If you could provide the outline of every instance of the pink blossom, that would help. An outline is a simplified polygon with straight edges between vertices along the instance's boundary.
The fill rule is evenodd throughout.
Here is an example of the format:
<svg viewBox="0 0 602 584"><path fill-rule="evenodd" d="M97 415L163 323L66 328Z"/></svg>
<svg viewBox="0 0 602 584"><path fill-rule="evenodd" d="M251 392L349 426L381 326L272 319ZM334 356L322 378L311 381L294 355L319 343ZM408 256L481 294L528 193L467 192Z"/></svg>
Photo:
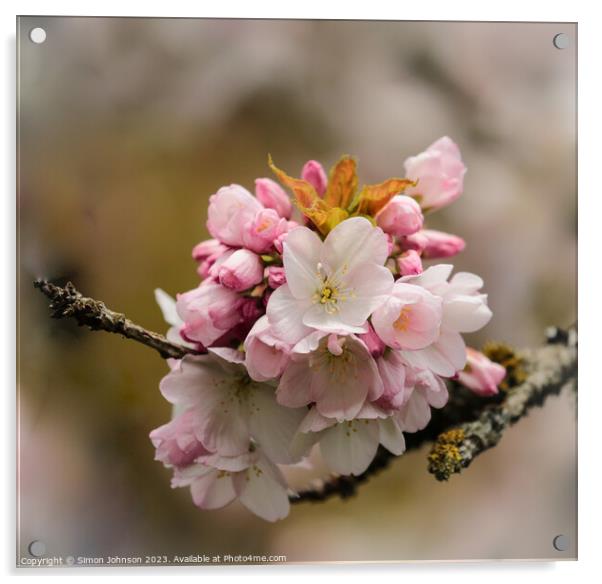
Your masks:
<svg viewBox="0 0 602 584"><path fill-rule="evenodd" d="M243 291L251 288L263 280L263 264L259 256L255 253L247 249L238 249L231 254L224 262L220 264L217 273L218 281L225 287L237 291Z"/></svg>
<svg viewBox="0 0 602 584"><path fill-rule="evenodd" d="M421 258L418 252L414 250L409 250L404 252L396 258L397 264L399 271L402 276L422 274L423 268Z"/></svg>
<svg viewBox="0 0 602 584"><path fill-rule="evenodd" d="M372 324L379 337L389 346L395 349L402 349L413 350L422 349L432 344L439 336L439 330L442 318L442 300L424 288L412 285L399 280L395 283L392 293L384 304L373 313Z"/></svg>
<svg viewBox="0 0 602 584"><path fill-rule="evenodd" d="M343 475L358 475L364 472L375 456L379 443L396 456L402 454L405 449L405 441L399 424L395 417L390 416L377 406L366 403L354 419L342 421L323 416L315 406L311 408L299 427L299 433L306 435L309 441L318 442L322 456L330 470Z"/></svg>
<svg viewBox="0 0 602 584"><path fill-rule="evenodd" d="M210 280L205 280L198 287L188 292L178 295L176 306L177 314L184 324L181 330L182 335L189 341L197 342L207 347L236 325L241 322L240 306L242 299L237 293Z"/></svg>
<svg viewBox="0 0 602 584"><path fill-rule="evenodd" d="M276 289L286 283L286 276L284 267L278 266L270 266L266 268L266 275L268 283L271 289Z"/></svg>
<svg viewBox="0 0 602 584"><path fill-rule="evenodd" d="M257 253L264 253L268 251L273 247L275 240L288 231L288 224L287 220L279 216L277 212L273 209L261 209L255 216L252 221L248 222L244 227L242 237L242 242L243 246Z"/></svg>
<svg viewBox="0 0 602 584"><path fill-rule="evenodd" d="M454 266L441 264L429 268L417 276L404 276L398 282L422 287L442 300L442 316L439 336L430 345L419 350L404 351L404 358L413 366L419 369L430 369L433 373L446 377L451 377L464 368L466 361L466 348L460 333L476 331L486 325L492 315L487 305L487 296L479 292L483 285L483 280L474 274L458 272L447 282Z"/></svg>
<svg viewBox="0 0 602 584"><path fill-rule="evenodd" d="M290 506L288 497L286 480L276 465L262 452L257 450L233 457L210 455L200 458L198 463L182 469L176 469L171 487L190 487L192 498L195 505L202 509L215 509L223 507L238 498L245 507L263 519L269 521L281 520L288 515Z"/></svg>
<svg viewBox="0 0 602 584"><path fill-rule="evenodd" d="M376 223L387 233L398 237L410 235L420 230L423 224L423 215L419 204L413 198L403 195L395 195L376 216Z"/></svg>
<svg viewBox="0 0 602 584"><path fill-rule="evenodd" d="M325 171L321 164L314 160L309 160L304 166L302 170L301 177L313 186L319 196L323 196L327 187L328 179Z"/></svg>
<svg viewBox="0 0 602 584"><path fill-rule="evenodd" d="M480 352L471 348L467 348L467 363L465 369L458 374L458 379L461 384L470 389L477 394L485 397L497 394L499 385L506 375L506 371L504 367L497 363L493 362Z"/></svg>
<svg viewBox="0 0 602 584"><path fill-rule="evenodd" d="M417 186L406 189L405 194L412 196L419 196L421 209L430 210L438 209L451 203L461 195L463 190L463 181L466 169L462 161L458 146L449 137L442 137L427 148L427 150L415 156L408 158L405 162L406 177L414 181L418 181Z"/></svg>
<svg viewBox="0 0 602 584"><path fill-rule="evenodd" d="M234 184L219 189L216 194L210 196L209 203L207 227L212 236L224 244L236 247L245 246L244 237L247 226L253 222L259 212L263 210L263 205L244 188L239 185Z"/></svg>
<svg viewBox="0 0 602 584"><path fill-rule="evenodd" d="M267 306L267 314L271 325L278 336L287 342L294 344L314 330L341 333L364 333L368 316L385 301L393 285L393 277L389 269L383 265L387 256L387 241L382 229L373 226L366 218L355 217L341 222L331 231L323 242L315 232L305 227L298 227L289 233L285 243L283 259L287 282L272 293Z"/></svg>
<svg viewBox="0 0 602 584"><path fill-rule="evenodd" d="M197 438L195 432L195 417L193 409L189 409L176 416L168 423L150 432L150 438L156 450L155 460L161 461L168 467L181 467L189 465L198 457L209 452Z"/></svg>
<svg viewBox="0 0 602 584"><path fill-rule="evenodd" d="M259 178L255 180L255 193L258 200L267 208L275 209L279 216L289 220L292 212L292 203L289 197L279 184L268 178Z"/></svg>
<svg viewBox="0 0 602 584"><path fill-rule="evenodd" d="M255 324L249 333L244 343L245 353L245 364L250 377L257 381L265 381L279 377L282 373L289 358L291 346L278 338L270 328L267 317L263 315Z"/></svg>
<svg viewBox="0 0 602 584"><path fill-rule="evenodd" d="M320 332L316 333L317 346L311 342L298 344L283 372L276 394L278 403L290 407L301 407L315 401L318 413L324 416L341 420L351 420L356 417L367 399L372 401L378 399L383 391L382 383L374 360L363 343L353 335L341 337L331 334Z"/></svg>
<svg viewBox="0 0 602 584"><path fill-rule="evenodd" d="M422 236L421 245L422 243L422 257L426 259L432 259L450 257L460 253L465 247L465 241L458 236L435 230L423 230L418 234Z"/></svg>
<svg viewBox="0 0 602 584"><path fill-rule="evenodd" d="M242 354L230 349L209 349L209 354L196 356L188 355L183 358L180 368L172 371L161 380L160 389L165 398L179 408L193 411L196 436L209 451L225 457L239 456L248 453L251 441L260 447L267 456L276 463L290 463L296 461L295 456L299 457L304 453L293 453L291 443L297 427L307 411L303 408L297 409L282 406L277 403L273 386L251 380L244 365Z"/></svg>
<svg viewBox="0 0 602 584"><path fill-rule="evenodd" d="M401 407L395 416L402 430L408 432L415 432L426 427L431 418L431 407L442 408L448 401L448 391L444 380L427 369L421 370L409 368L405 370L408 376L409 390Z"/></svg>

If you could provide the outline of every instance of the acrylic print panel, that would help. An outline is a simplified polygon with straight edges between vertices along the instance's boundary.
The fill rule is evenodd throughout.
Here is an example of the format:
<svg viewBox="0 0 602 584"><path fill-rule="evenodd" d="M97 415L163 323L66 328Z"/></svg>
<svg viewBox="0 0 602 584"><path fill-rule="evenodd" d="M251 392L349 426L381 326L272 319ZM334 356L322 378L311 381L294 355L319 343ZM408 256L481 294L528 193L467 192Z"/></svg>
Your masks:
<svg viewBox="0 0 602 584"><path fill-rule="evenodd" d="M18 182L19 258L18 565L101 565L520 559L576 559L576 501L576 24L565 23L390 22L23 17L18 19Z"/></svg>

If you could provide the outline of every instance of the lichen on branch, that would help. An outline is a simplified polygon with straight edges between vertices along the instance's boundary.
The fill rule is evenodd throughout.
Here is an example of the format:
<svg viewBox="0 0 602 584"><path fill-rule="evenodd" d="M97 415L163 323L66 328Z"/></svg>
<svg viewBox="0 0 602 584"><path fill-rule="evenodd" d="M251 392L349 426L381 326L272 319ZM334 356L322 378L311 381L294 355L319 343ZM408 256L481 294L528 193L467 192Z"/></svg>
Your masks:
<svg viewBox="0 0 602 584"><path fill-rule="evenodd" d="M439 480L446 480L471 464L475 457L498 443L506 429L525 416L532 407L542 405L548 396L557 394L569 383L575 381L577 370L577 348L570 344L550 344L540 348L523 351L520 355L528 375L524 382L508 389L503 400L498 403L486 405L476 419L457 425L437 437L428 457L429 464L428 469Z"/></svg>

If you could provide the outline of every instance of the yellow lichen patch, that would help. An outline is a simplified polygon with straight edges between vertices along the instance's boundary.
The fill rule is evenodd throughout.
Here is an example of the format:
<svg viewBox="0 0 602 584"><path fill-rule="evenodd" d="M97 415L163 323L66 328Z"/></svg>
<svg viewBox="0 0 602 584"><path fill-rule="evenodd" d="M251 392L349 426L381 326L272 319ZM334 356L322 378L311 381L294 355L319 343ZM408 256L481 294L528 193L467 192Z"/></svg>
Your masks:
<svg viewBox="0 0 602 584"><path fill-rule="evenodd" d="M484 355L492 361L501 365L506 369L506 376L499 386L500 389L506 391L514 387L523 383L528 377L528 373L524 366L524 360L518 355L517 355L512 347L504 343L490 341L485 344L482 351Z"/></svg>
<svg viewBox="0 0 602 584"><path fill-rule="evenodd" d="M462 458L459 450L457 446L453 444L436 444L428 457L429 461L433 464L435 464L439 467L451 465L455 466L457 463L461 462Z"/></svg>
<svg viewBox="0 0 602 584"><path fill-rule="evenodd" d="M438 440L440 442L452 444L460 444L465 438L465 433L463 429L459 428L455 428L447 431L439 435Z"/></svg>
<svg viewBox="0 0 602 584"><path fill-rule="evenodd" d="M451 474L459 471L462 467L463 458L459 448L466 435L462 429L452 429L439 435L428 457L429 467L429 471L434 474L440 479L447 480Z"/></svg>

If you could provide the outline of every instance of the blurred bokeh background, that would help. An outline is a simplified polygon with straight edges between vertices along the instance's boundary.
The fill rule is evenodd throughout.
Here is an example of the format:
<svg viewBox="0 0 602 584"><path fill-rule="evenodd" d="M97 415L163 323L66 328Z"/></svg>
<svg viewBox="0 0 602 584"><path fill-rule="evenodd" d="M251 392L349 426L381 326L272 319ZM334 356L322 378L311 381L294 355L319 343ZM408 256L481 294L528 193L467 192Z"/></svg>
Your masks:
<svg viewBox="0 0 602 584"><path fill-rule="evenodd" d="M468 167L463 198L429 218L429 226L461 234L469 246L453 263L483 276L495 317L483 332L468 339L475 347L492 338L520 346L540 344L546 325L569 326L576 318L576 245L575 24L214 20L24 17L19 20L19 434L19 547L25 555L30 541L40 538L51 555L240 554L284 554L292 561L576 557L576 409L573 395L554 398L507 433L499 446L480 457L469 470L442 485L426 472L426 448L402 457L386 472L364 485L356 499L293 507L290 517L274 526L259 520L237 504L213 513L196 510L186 489L171 490L170 473L154 460L148 432L168 420L170 409L157 389L167 365L149 349L112 335L79 329L71 322L49 320L46 301L30 285L36 276L66 280L151 329L166 330L152 293L157 286L175 294L197 285L190 249L204 237L208 197L222 185L236 182L251 188L255 177L269 176L265 158L269 151L280 166L295 175L310 157L330 166L344 152L358 156L361 181L369 183L403 173L402 161L446 133L459 144ZM552 549L552 539L560 533L569 536L570 549L561 554ZM27 35L37 25L48 31L46 43L35 46ZM558 51L551 40L559 31L569 34L570 47Z"/></svg>

